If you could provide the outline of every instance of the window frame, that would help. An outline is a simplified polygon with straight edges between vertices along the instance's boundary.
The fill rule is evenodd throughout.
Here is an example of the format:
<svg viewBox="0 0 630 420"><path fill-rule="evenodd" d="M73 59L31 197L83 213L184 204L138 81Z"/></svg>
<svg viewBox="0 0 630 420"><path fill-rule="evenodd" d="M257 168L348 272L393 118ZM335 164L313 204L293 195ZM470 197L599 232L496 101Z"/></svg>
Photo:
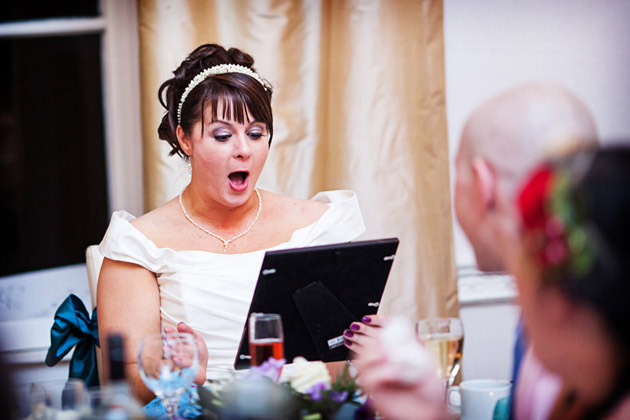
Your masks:
<svg viewBox="0 0 630 420"><path fill-rule="evenodd" d="M139 60L137 12L136 1L101 0L101 16L81 18L58 18L39 20L0 23L0 38L45 37L90 34L102 34L102 85L104 116L106 161L108 188L109 212L122 209L137 215L144 213L142 181L142 149L141 134Z"/></svg>

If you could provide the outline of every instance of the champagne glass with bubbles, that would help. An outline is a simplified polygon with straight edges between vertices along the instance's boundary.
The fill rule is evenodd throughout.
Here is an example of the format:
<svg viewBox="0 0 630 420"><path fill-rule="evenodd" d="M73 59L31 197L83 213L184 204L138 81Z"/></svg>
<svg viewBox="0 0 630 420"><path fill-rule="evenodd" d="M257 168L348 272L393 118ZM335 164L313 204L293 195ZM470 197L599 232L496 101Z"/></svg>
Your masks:
<svg viewBox="0 0 630 420"><path fill-rule="evenodd" d="M284 355L283 334L282 320L280 314L252 313L249 320L249 341L251 360L252 366L259 366L270 358L274 358L278 360L283 359Z"/></svg>
<svg viewBox="0 0 630 420"><path fill-rule="evenodd" d="M446 390L452 385L461 367L461 362L463 347L463 328L461 319L457 318L430 318L418 321L416 329L419 340L423 343L426 348L434 357L437 363L437 373L444 385Z"/></svg>
<svg viewBox="0 0 630 420"><path fill-rule="evenodd" d="M138 364L140 375L145 384L164 404L168 418L173 419L176 415L180 398L188 386L194 381L199 365L198 352L194 336L186 333L166 333L162 334L153 334L142 338L139 345Z"/></svg>

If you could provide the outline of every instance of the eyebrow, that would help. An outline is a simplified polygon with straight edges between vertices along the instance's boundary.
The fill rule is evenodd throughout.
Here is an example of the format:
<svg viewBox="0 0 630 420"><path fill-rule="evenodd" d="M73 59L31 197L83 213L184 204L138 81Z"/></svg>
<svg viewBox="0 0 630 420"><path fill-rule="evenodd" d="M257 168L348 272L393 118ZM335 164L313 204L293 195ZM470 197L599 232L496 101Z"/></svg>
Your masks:
<svg viewBox="0 0 630 420"><path fill-rule="evenodd" d="M232 120L215 119L210 121L209 120L209 124L218 123L226 125L233 127L234 125L232 121ZM247 127L251 126L258 123L259 124L263 124L261 125L266 126L266 125L263 121L252 120L246 124Z"/></svg>

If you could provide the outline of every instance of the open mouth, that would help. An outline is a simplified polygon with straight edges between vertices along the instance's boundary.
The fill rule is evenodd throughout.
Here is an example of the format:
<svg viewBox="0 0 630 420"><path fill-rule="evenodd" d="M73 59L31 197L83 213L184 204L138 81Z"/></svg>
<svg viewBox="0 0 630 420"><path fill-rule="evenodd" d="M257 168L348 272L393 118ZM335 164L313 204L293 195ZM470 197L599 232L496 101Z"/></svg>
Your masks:
<svg viewBox="0 0 630 420"><path fill-rule="evenodd" d="M237 171L229 174L228 177L232 186L238 190L246 188L248 183L249 173L246 171Z"/></svg>

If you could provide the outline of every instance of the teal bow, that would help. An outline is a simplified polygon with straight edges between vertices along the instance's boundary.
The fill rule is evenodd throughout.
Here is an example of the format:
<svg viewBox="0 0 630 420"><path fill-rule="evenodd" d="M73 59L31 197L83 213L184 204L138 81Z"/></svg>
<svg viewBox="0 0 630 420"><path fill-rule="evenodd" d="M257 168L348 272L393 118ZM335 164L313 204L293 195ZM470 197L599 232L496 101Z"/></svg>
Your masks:
<svg viewBox="0 0 630 420"><path fill-rule="evenodd" d="M45 362L49 366L53 366L57 363L76 345L76 348L71 359L69 377L83 379L88 387L99 385L98 370L97 366L95 345L100 347L96 308L94 308L91 319L82 301L75 294L70 294L63 302L56 311L53 325L51 329L51 345L48 351Z"/></svg>

